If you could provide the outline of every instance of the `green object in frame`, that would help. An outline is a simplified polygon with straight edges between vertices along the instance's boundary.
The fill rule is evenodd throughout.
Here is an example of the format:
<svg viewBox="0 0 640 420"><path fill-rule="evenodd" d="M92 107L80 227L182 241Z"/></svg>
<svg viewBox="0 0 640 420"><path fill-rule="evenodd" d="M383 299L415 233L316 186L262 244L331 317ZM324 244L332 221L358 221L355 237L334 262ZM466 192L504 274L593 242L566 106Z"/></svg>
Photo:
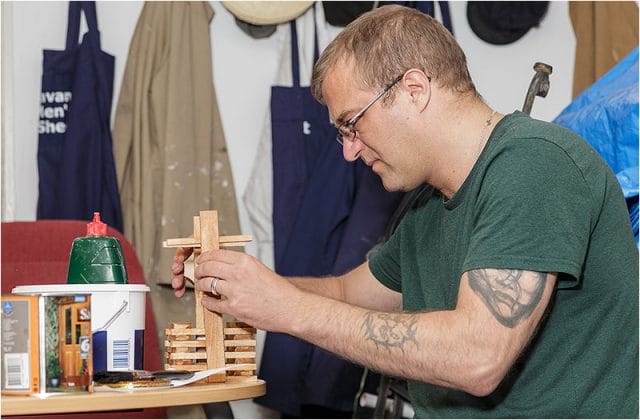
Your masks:
<svg viewBox="0 0 640 420"><path fill-rule="evenodd" d="M125 262L120 242L115 238L105 236L107 225L101 222L99 213L94 213L93 221L87 225L87 236L78 238L73 241L69 262L67 278L67 284L128 284Z"/></svg>

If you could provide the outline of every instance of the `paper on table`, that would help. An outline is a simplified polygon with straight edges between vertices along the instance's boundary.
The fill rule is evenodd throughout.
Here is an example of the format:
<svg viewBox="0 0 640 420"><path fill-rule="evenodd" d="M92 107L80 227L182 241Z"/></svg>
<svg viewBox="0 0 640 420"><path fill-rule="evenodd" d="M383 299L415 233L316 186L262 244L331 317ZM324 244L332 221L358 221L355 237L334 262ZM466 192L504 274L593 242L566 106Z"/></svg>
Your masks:
<svg viewBox="0 0 640 420"><path fill-rule="evenodd" d="M132 392L156 390L171 389L183 386L203 379L215 374L223 372L228 369L225 367L221 367L197 372L190 378L181 380L175 379L171 380L169 386L135 387L132 384L124 387L111 387L107 385L99 385L94 386L94 392L108 391L125 392ZM252 366L241 364L235 366L242 368Z"/></svg>

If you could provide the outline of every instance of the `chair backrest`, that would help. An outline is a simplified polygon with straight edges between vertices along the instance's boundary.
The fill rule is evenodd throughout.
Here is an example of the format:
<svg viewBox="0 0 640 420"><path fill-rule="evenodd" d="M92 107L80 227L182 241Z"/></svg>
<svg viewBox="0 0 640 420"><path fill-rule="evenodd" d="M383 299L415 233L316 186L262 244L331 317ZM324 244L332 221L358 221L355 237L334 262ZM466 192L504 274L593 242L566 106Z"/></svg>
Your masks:
<svg viewBox="0 0 640 420"><path fill-rule="evenodd" d="M1 228L1 292L8 295L15 286L42 284L66 284L69 257L74 239L86 235L87 221L67 220L40 220L29 222L3 222ZM146 317L144 339L144 369L149 370L163 370L156 327L149 295L146 296ZM107 236L114 237L121 242L129 284L145 284L144 274L138 258L130 242L116 229L108 227ZM166 418L166 410L162 408L133 411L127 411L124 417L133 418ZM102 414L92 413L78 414L76 418L101 418ZM104 418L113 418L114 412L104 414ZM63 418L70 418L75 416L66 414ZM48 414L47 418L55 417Z"/></svg>

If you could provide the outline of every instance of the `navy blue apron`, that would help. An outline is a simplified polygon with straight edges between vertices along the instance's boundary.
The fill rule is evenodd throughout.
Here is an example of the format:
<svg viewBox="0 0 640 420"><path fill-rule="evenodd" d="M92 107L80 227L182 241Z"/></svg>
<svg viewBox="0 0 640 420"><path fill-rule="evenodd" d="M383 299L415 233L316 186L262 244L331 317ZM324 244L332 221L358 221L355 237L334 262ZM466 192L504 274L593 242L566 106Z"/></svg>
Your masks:
<svg viewBox="0 0 640 420"><path fill-rule="evenodd" d="M433 1L396 1L393 3L409 7L414 8L430 16L435 17L434 13L435 11L435 6ZM453 34L453 29L451 21L449 6L448 1L437 1L441 14L442 24Z"/></svg>
<svg viewBox="0 0 640 420"><path fill-rule="evenodd" d="M114 162L110 126L110 117L113 89L114 57L100 50L100 34L98 30L95 2L84 1L80 2L70 1L69 5L66 50L44 50L39 129L38 156L39 188L37 219L71 219L90 220L94 211L99 211L104 222L121 231L123 223ZM78 45L81 13L85 15L88 31L83 37L82 42Z"/></svg>
<svg viewBox="0 0 640 420"><path fill-rule="evenodd" d="M383 189L380 179L360 161L349 163L343 159L341 147L334 139L337 133L330 121L327 108L314 99L308 87L300 87L297 34L294 20L291 25L293 87L273 86L271 95L273 182L273 217L275 269L279 274L289 276L321 276L348 271L363 262L366 253L377 241L402 196L388 193ZM266 396L258 397L255 401L290 416L300 416L302 406L315 405L343 412L350 411L362 376L362 368L299 339L284 334L267 333L259 375L269 383ZM317 37L313 59L318 57Z"/></svg>

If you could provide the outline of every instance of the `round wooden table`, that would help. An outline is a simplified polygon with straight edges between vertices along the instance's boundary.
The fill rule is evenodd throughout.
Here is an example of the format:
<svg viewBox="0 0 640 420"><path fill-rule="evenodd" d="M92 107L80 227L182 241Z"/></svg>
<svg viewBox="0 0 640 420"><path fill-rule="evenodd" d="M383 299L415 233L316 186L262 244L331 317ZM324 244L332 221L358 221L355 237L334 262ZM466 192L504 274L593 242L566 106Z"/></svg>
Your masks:
<svg viewBox="0 0 640 420"><path fill-rule="evenodd" d="M1 412L2 416L13 415L31 415L61 413L137 409L153 407L166 407L209 403L244 399L256 397L266 394L266 382L256 378L228 377L226 383L192 384L172 389L135 391L129 392L82 392L54 395L44 398L35 395L27 396L2 396Z"/></svg>

